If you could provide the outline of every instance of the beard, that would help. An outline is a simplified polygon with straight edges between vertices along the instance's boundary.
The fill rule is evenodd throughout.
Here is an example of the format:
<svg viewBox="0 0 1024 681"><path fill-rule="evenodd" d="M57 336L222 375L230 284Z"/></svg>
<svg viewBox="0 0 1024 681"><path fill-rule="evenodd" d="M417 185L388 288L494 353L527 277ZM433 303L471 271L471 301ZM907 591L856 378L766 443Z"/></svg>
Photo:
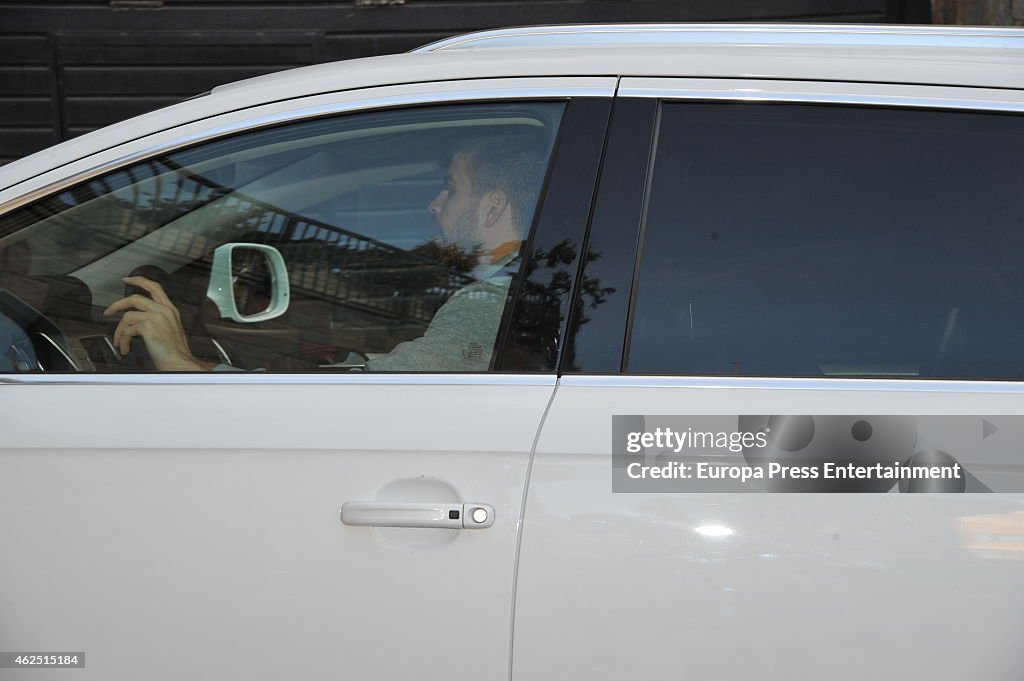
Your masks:
<svg viewBox="0 0 1024 681"><path fill-rule="evenodd" d="M443 231L445 245L455 248L466 256L478 256L482 246L477 229L477 216L479 208L479 200L463 213L457 216L449 231Z"/></svg>

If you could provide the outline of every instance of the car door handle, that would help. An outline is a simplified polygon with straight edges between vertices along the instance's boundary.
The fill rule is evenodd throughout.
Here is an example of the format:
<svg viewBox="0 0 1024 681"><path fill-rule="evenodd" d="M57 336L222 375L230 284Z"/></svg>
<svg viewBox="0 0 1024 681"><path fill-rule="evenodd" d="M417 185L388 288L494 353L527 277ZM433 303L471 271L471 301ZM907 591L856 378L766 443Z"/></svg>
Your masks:
<svg viewBox="0 0 1024 681"><path fill-rule="evenodd" d="M350 526L465 529L482 529L490 527L494 521L494 510L491 505L479 503L412 503L390 502L348 502L342 505L340 514L341 522Z"/></svg>

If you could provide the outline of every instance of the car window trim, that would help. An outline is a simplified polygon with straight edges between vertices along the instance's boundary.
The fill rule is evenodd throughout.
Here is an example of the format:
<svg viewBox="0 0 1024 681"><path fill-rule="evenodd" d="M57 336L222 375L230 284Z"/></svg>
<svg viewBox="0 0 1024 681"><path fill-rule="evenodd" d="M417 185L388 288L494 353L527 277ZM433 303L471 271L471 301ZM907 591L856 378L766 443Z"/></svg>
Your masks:
<svg viewBox="0 0 1024 681"><path fill-rule="evenodd" d="M557 383L555 374L446 373L385 373L363 372L341 373L289 373L216 371L189 373L127 373L123 374L79 373L12 373L0 375L0 385L234 385L497 385L520 386L553 386Z"/></svg>
<svg viewBox="0 0 1024 681"><path fill-rule="evenodd" d="M867 106L899 107L1018 113L1024 112L1024 91L991 88L822 81L804 81L757 79L655 78L625 77L621 80L617 98L654 98L664 100L746 101L764 103L844 104Z"/></svg>
<svg viewBox="0 0 1024 681"><path fill-rule="evenodd" d="M291 385L461 385L558 386L562 388L594 388L599 387L724 389L842 391L1024 394L1024 382L935 379L813 378L652 375L569 374L559 377L552 374L479 373L473 374L360 373L338 374L308 373L299 374L256 372L206 372L200 373L132 374L0 374L0 385Z"/></svg>
<svg viewBox="0 0 1024 681"><path fill-rule="evenodd" d="M716 390L726 389L763 390L848 391L934 393L969 393L1024 394L1024 381L987 381L972 379L888 378L826 378L671 375L631 374L616 375L608 374L573 374L559 377L558 388L682 388Z"/></svg>
<svg viewBox="0 0 1024 681"><path fill-rule="evenodd" d="M557 373L563 350L573 300L598 185L599 172L603 162L614 99L610 97L592 98L578 97L568 103L563 113L558 135L527 241L521 251L529 257L537 246L550 246L561 237L578 246L574 262L566 263L563 269L569 277L569 283L561 304L562 319L555 331L556 354L551 365L544 370ZM525 369L508 360L507 350L511 348L521 327L529 293L527 284L536 272L524 258L511 298L511 305L505 309L496 349L492 371L533 373L538 358L531 356L531 366Z"/></svg>
<svg viewBox="0 0 1024 681"><path fill-rule="evenodd" d="M593 333L594 325L588 327L577 322L584 308L583 286L595 267L604 278L593 279L618 291L630 291L635 272L641 225L640 218L645 200L652 156L654 131L660 103L649 99L617 97L609 124L600 174L583 248L586 254L576 275L563 352L560 352L559 374L580 373L575 367L580 355L576 346L577 337L583 333ZM622 304L606 305L592 311L591 315L600 315L602 322L614 327L605 342L609 345L607 364L595 372L593 358L585 358L592 368L584 371L603 373L613 370L610 361L614 356L614 371L621 371L629 302L628 298L620 315L617 309ZM615 257L592 257L607 252L614 253Z"/></svg>

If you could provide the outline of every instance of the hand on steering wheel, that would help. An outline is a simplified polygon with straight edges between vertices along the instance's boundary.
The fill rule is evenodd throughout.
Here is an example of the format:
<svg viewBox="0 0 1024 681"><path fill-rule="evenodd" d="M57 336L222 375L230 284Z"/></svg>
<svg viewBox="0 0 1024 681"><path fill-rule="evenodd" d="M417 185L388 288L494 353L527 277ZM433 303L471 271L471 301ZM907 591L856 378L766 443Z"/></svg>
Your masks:
<svg viewBox="0 0 1024 681"><path fill-rule="evenodd" d="M130 351L133 337L141 337L157 370L162 371L206 371L212 369L214 365L199 361L190 350L179 312L160 284L140 275L123 278L125 284L139 287L149 295L137 293L114 302L104 312L105 316L114 316L123 312L114 333L113 344L123 356Z"/></svg>

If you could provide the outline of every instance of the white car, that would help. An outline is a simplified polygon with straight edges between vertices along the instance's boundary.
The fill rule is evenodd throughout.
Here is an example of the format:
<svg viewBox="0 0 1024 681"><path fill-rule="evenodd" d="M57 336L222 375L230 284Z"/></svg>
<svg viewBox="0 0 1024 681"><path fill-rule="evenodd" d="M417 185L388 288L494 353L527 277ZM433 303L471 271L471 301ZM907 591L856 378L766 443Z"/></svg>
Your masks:
<svg viewBox="0 0 1024 681"><path fill-rule="evenodd" d="M313 66L244 81L70 141L0 168L0 679L435 679L449 681L569 679L1020 679L1024 674L1024 422L1024 33L1021 29L782 25L626 25L509 29L453 38L408 54ZM872 467L874 478L840 481L685 479L688 466L762 474L775 463ZM924 461L962 472L950 483L895 482L878 471ZM142 320L176 309L174 359ZM512 159L482 164L495 144Z"/></svg>

